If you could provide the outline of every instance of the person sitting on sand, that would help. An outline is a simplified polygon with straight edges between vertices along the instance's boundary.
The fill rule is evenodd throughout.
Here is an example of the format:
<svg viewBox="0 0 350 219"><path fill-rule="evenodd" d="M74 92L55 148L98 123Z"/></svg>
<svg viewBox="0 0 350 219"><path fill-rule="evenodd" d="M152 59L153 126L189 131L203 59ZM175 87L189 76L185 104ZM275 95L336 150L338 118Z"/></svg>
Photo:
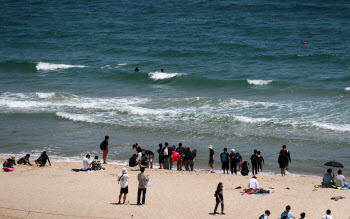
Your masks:
<svg viewBox="0 0 350 219"><path fill-rule="evenodd" d="M306 214L304 212L300 214L300 216L301 218L299 219L307 219L305 218Z"/></svg>
<svg viewBox="0 0 350 219"><path fill-rule="evenodd" d="M40 164L40 167L45 166L47 161L48 161L50 166L51 166L51 163L49 158L46 153L46 151L43 151L43 152L40 157L36 160L35 159L35 163L36 163L38 167Z"/></svg>
<svg viewBox="0 0 350 219"><path fill-rule="evenodd" d="M287 159L283 150L281 150L279 154L278 160L279 166L281 169L281 175L284 176L285 176L285 172L286 164L287 161L285 160Z"/></svg>
<svg viewBox="0 0 350 219"><path fill-rule="evenodd" d="M331 210L328 209L326 212L326 215L323 216L322 219L333 219L333 217L331 215Z"/></svg>
<svg viewBox="0 0 350 219"><path fill-rule="evenodd" d="M336 186L339 187L349 186L349 183L347 183L345 178L342 174L342 170L338 170L338 175L334 177L335 183Z"/></svg>
<svg viewBox="0 0 350 219"><path fill-rule="evenodd" d="M249 174L249 163L246 161L245 160L241 166L241 175L245 176Z"/></svg>
<svg viewBox="0 0 350 219"><path fill-rule="evenodd" d="M217 211L218 206L221 202L221 211L223 215L225 214L224 211L224 206L223 189L223 184L224 183L220 182L217 187L217 189L215 193L216 200L216 204L214 210L214 214L218 214Z"/></svg>
<svg viewBox="0 0 350 219"><path fill-rule="evenodd" d="M95 156L95 158L92 162L91 166L91 170L99 170L104 169L104 167L103 169L99 160L98 161L98 156Z"/></svg>
<svg viewBox="0 0 350 219"><path fill-rule="evenodd" d="M134 167L137 166L137 160L136 162L137 158L137 154L133 154L133 155L129 160L129 165L130 167Z"/></svg>
<svg viewBox="0 0 350 219"><path fill-rule="evenodd" d="M13 165L16 165L16 159L15 155L12 155L11 157L4 161L6 162L3 163L3 167L12 168L13 168Z"/></svg>
<svg viewBox="0 0 350 219"><path fill-rule="evenodd" d="M334 185L334 180L332 174L332 169L330 168L328 169L326 174L324 174L322 181L322 186L332 187L330 186Z"/></svg>
<svg viewBox="0 0 350 219"><path fill-rule="evenodd" d="M260 219L268 219L268 218L270 215L270 211L268 210L266 210L264 215L263 213L259 218Z"/></svg>
<svg viewBox="0 0 350 219"><path fill-rule="evenodd" d="M89 161L90 157L90 156L88 153L85 158L83 160L83 164L84 168L82 169L87 170L91 170L91 165L93 163Z"/></svg>
<svg viewBox="0 0 350 219"><path fill-rule="evenodd" d="M128 180L129 176L128 176L126 168L123 168L121 174L119 174L118 179L118 183L120 183L121 190L120 191L119 200L118 204L121 204L121 200L123 193L124 195L123 200L123 204L127 204L126 201L127 196L128 192Z"/></svg>
<svg viewBox="0 0 350 219"><path fill-rule="evenodd" d="M290 212L291 208L289 205L287 207L286 205L286 209L283 213L282 211L281 218L286 217L287 218L291 218L295 219L295 216Z"/></svg>
<svg viewBox="0 0 350 219"><path fill-rule="evenodd" d="M260 189L259 184L257 180L257 176L255 174L252 178L252 179L249 180L247 188L248 187L250 189L254 190L258 190Z"/></svg>
<svg viewBox="0 0 350 219"><path fill-rule="evenodd" d="M30 154L26 154L26 156L22 157L19 159L18 159L17 163L20 164L26 165L27 163L29 166L33 166L32 165L29 160L30 156Z"/></svg>

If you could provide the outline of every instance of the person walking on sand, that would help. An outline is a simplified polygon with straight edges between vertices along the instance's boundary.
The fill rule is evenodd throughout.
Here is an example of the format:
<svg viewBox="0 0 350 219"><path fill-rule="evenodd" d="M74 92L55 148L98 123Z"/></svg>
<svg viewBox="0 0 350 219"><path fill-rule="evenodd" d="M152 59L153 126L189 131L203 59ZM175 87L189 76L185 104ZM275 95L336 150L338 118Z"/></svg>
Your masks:
<svg viewBox="0 0 350 219"><path fill-rule="evenodd" d="M254 154L251 156L252 172L253 175L257 175L258 171L257 168L258 170L258 161L257 150L254 150Z"/></svg>
<svg viewBox="0 0 350 219"><path fill-rule="evenodd" d="M100 148L103 152L103 162L104 160L103 164L107 164L106 159L107 161L107 157L109 150L108 146L109 136L107 136L109 135L105 136L105 141L104 139L100 145Z"/></svg>
<svg viewBox="0 0 350 219"><path fill-rule="evenodd" d="M128 192L128 180L129 176L128 176L126 168L123 168L121 174L119 174L118 179L118 183L120 183L120 187L121 187L120 191L119 200L118 204L121 204L121 200L123 193L124 195L123 200L123 204L127 204L126 201L127 196Z"/></svg>
<svg viewBox="0 0 350 219"><path fill-rule="evenodd" d="M141 173L138 174L137 178L139 183L138 188L137 205L141 205L140 198L141 200L141 192L142 194L142 205L146 204L145 203L147 187L149 180L148 174L144 174L145 168L143 167L140 168L141 172Z"/></svg>
<svg viewBox="0 0 350 219"><path fill-rule="evenodd" d="M230 158L229 155L227 151L227 148L224 148L224 153L223 151L220 155L220 161L221 159L223 173L225 174L225 169L226 171L226 173L229 174L228 170L229 171Z"/></svg>
<svg viewBox="0 0 350 219"><path fill-rule="evenodd" d="M217 211L218 206L221 202L221 213L222 215L226 214L224 212L224 206L223 189L223 184L224 183L220 182L217 187L217 189L215 193L216 200L216 204L214 210L214 214L218 214Z"/></svg>
<svg viewBox="0 0 350 219"><path fill-rule="evenodd" d="M213 148L212 145L208 145L210 146L208 147L210 152L209 155L209 162L208 164L210 168L211 166L211 173L215 173L214 168L214 163L215 159L214 150L211 148Z"/></svg>
<svg viewBox="0 0 350 219"><path fill-rule="evenodd" d="M323 216L322 219L333 219L333 217L331 215L331 210L328 209L326 212L326 215Z"/></svg>
<svg viewBox="0 0 350 219"><path fill-rule="evenodd" d="M290 151L288 149L287 151L286 145L283 145L282 148L286 157L286 162L285 164L287 172L289 169L289 163L291 163Z"/></svg>
<svg viewBox="0 0 350 219"><path fill-rule="evenodd" d="M284 176L285 176L285 167L286 167L285 165L286 161L286 157L282 149L279 154L278 161L279 166L281 170L281 175Z"/></svg>
<svg viewBox="0 0 350 219"><path fill-rule="evenodd" d="M36 163L38 167L40 164L40 167L45 166L47 161L48 161L50 166L51 166L51 163L49 158L46 153L46 151L43 151L43 152L40 157L36 160L35 159L35 163Z"/></svg>

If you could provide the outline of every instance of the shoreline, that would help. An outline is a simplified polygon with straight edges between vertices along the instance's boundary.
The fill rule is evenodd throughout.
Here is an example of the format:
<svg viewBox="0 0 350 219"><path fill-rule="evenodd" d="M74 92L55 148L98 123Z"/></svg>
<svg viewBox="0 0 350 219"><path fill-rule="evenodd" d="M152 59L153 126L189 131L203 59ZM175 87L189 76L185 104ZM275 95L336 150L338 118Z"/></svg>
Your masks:
<svg viewBox="0 0 350 219"><path fill-rule="evenodd" d="M116 179L124 166L116 165L102 165L107 169L101 171L79 172L70 171L74 168L81 168L82 163L72 162L59 162L53 161L51 166L40 167L23 165L17 165L13 172L0 172L0 176L5 187L0 188L2 197L6 197L6 201L1 204L2 211L0 218L8 218L1 215L23 218L48 218L48 214L34 213L39 212L50 213L50 218L68 218L61 215L71 215L95 218L131 218L132 214L136 218L214 218L256 219L267 209L271 211L270 219L279 218L286 205L290 205L295 216L299 216L301 212L306 212L306 218L321 218L327 209L331 209L334 218L349 218L348 207L350 196L349 190L342 190L323 188L314 189L314 185L321 184L321 178L305 177L258 176L259 185L265 189L273 188L270 195L250 195L241 193L248 183L251 176L215 174L200 172L174 171L155 169L145 169L153 186L147 188L146 206L136 206L138 168L128 168L129 180L129 192L127 201L131 201L129 205L117 205L120 187ZM217 215L211 215L215 204L214 192L219 181L224 183L225 216ZM330 198L335 196L343 196L347 198L333 202ZM4 208L9 208L23 210L19 211ZM243 189L235 189L239 185ZM27 211L32 212L30 217Z"/></svg>

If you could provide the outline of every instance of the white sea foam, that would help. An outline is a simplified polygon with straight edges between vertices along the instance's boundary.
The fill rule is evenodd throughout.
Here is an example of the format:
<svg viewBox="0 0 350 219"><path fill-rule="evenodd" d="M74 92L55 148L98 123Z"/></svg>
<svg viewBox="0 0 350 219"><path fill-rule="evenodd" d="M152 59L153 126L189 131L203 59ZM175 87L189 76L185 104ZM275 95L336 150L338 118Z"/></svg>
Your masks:
<svg viewBox="0 0 350 219"><path fill-rule="evenodd" d="M160 72L156 71L158 72L151 72L147 75L149 75L151 79L156 80L161 80L168 79L179 76L186 75L185 73L168 73Z"/></svg>
<svg viewBox="0 0 350 219"><path fill-rule="evenodd" d="M346 132L350 132L350 124L332 124L316 122L312 122L313 125L320 128L325 129L336 131Z"/></svg>
<svg viewBox="0 0 350 219"><path fill-rule="evenodd" d="M126 63L122 63L118 64L118 66L124 66L128 64Z"/></svg>
<svg viewBox="0 0 350 219"><path fill-rule="evenodd" d="M73 65L61 64L57 64L42 62L38 62L36 66L36 69L39 71L49 71L61 69L76 68L84 68L88 66L80 65Z"/></svg>
<svg viewBox="0 0 350 219"><path fill-rule="evenodd" d="M56 116L61 117L65 119L71 120L74 121L79 121L92 123L97 122L99 122L94 119L93 119L86 115L80 114L74 114L62 112L58 112L57 111Z"/></svg>
<svg viewBox="0 0 350 219"><path fill-rule="evenodd" d="M255 118L243 116L235 116L235 118L239 121L246 123L262 123L269 122L273 121L273 119L265 118Z"/></svg>
<svg viewBox="0 0 350 219"><path fill-rule="evenodd" d="M267 85L273 82L273 80L253 80L247 79L248 84L255 85L259 85L259 86L263 85Z"/></svg>
<svg viewBox="0 0 350 219"><path fill-rule="evenodd" d="M36 95L40 98L47 99L45 98L50 98L54 96L55 96L56 93L50 92L52 93L48 93L36 92Z"/></svg>
<svg viewBox="0 0 350 219"><path fill-rule="evenodd" d="M345 90L346 91L350 91L350 87L345 87L344 91Z"/></svg>

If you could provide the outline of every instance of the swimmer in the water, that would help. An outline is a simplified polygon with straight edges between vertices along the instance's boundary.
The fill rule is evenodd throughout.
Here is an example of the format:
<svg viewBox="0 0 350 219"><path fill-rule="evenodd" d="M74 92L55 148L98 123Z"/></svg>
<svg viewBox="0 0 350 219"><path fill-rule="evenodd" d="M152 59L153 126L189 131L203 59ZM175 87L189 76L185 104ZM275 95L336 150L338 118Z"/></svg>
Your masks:
<svg viewBox="0 0 350 219"><path fill-rule="evenodd" d="M164 72L164 70L165 69L161 68L161 72Z"/></svg>
<svg viewBox="0 0 350 219"><path fill-rule="evenodd" d="M136 67L134 71L137 72L139 72L139 67Z"/></svg>

